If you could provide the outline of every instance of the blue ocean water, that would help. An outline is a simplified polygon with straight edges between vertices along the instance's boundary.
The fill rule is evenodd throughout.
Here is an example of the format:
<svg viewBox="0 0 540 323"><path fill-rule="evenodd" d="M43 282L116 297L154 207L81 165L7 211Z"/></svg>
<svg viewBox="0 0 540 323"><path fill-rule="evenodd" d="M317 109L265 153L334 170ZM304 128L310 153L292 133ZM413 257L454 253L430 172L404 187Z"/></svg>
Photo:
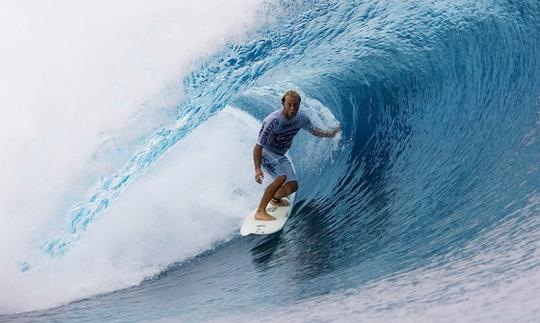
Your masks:
<svg viewBox="0 0 540 323"><path fill-rule="evenodd" d="M231 43L203 61L183 80L185 93L176 110L176 127L156 129L123 167L97 185L92 195L66 212L62 228L45 237L40 246L50 259L62 258L73 248L135 181L145 177L159 159L229 104L260 120L276 105L285 89L294 88L303 93L305 110L323 107L344 129L337 147L313 153L313 139L301 135L290 152L301 182L290 220L282 232L272 236L243 238L233 232L230 239L212 242L195 258L177 260L136 286L84 299L52 309L0 317L4 320L83 321L252 321L266 319L270 321L435 320L535 321L540 308L533 298L539 294L540 247L540 2L532 1L302 1L281 3L278 20L254 31L243 43ZM21 270L32 270L33 262L21 262ZM324 162L314 162L324 154ZM483 304L492 295L500 295Z"/></svg>

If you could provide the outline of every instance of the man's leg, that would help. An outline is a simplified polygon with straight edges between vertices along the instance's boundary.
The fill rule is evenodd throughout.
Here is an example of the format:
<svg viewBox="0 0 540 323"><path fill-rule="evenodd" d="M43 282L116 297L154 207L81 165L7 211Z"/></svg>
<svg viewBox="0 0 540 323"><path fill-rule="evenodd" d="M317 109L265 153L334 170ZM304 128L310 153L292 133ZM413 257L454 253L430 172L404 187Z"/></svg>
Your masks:
<svg viewBox="0 0 540 323"><path fill-rule="evenodd" d="M282 187L286 180L286 176L278 176L265 190L255 215L255 219L260 220L274 220L276 219L266 212L266 208L268 204L274 196L278 190Z"/></svg>
<svg viewBox="0 0 540 323"><path fill-rule="evenodd" d="M290 195L298 190L298 184L296 180L290 180L292 181L288 181L281 186L275 194L271 200L272 205L281 206L287 206L290 204L289 203L281 199Z"/></svg>
<svg viewBox="0 0 540 323"><path fill-rule="evenodd" d="M288 206L289 202L283 198L297 191L298 187L298 184L296 179L296 175L293 168L291 163L286 156L282 156L278 159L278 163L280 171L285 174L286 178L286 182L282 185L271 200L272 205L279 206Z"/></svg>

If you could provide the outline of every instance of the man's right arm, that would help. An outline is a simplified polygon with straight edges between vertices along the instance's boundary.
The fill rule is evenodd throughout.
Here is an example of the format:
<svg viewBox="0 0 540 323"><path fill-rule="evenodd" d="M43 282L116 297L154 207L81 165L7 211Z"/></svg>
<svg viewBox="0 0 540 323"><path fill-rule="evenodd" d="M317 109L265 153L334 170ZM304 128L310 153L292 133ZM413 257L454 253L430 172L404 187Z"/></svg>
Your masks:
<svg viewBox="0 0 540 323"><path fill-rule="evenodd" d="M255 169L255 179L257 183L261 184L264 176L262 171L261 168L262 148L262 146L258 144L255 144L253 151L253 158Z"/></svg>

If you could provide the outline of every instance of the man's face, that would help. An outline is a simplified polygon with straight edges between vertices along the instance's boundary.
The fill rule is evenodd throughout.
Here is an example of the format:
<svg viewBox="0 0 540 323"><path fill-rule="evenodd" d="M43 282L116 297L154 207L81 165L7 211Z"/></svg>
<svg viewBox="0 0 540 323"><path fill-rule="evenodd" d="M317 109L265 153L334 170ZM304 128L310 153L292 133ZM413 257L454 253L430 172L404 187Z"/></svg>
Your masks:
<svg viewBox="0 0 540 323"><path fill-rule="evenodd" d="M285 98L283 105L283 112L284 116L288 119L292 119L297 113L299 109L300 101L298 97L294 97L287 95Z"/></svg>

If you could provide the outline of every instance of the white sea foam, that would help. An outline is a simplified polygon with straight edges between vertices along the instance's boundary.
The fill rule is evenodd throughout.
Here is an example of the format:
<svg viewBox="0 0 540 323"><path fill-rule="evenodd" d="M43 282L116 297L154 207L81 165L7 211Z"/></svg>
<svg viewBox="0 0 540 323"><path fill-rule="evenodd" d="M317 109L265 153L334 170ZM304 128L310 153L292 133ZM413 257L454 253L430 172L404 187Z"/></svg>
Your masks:
<svg viewBox="0 0 540 323"><path fill-rule="evenodd" d="M257 134L258 122L239 110L227 108L195 130L161 159L142 177L135 181L93 226L77 244L61 259L50 259L44 264L25 273L16 271L12 259L4 259L4 277L11 277L1 283L3 310L35 309L68 302L83 297L135 285L147 277L159 272L172 263L191 257L210 247L213 243L229 239L239 226L240 221L255 205L261 190L253 180L250 154Z"/></svg>

